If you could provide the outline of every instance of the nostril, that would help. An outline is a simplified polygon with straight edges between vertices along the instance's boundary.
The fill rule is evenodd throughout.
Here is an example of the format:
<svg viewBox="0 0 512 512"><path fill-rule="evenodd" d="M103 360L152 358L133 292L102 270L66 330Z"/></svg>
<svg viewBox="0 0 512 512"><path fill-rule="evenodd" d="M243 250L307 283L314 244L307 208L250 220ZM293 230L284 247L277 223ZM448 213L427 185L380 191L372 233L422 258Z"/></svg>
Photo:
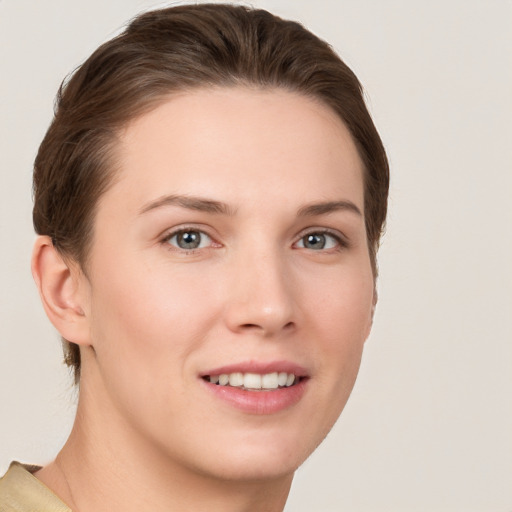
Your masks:
<svg viewBox="0 0 512 512"><path fill-rule="evenodd" d="M248 324L244 324L240 327L248 329L257 329L262 327L256 324L254 324L246 323Z"/></svg>
<svg viewBox="0 0 512 512"><path fill-rule="evenodd" d="M265 330L265 327L262 325L250 323L245 323L247 324L242 324L240 328L250 330L252 329L257 330ZM293 328L294 326L294 322L290 321L283 326L283 330L289 330Z"/></svg>

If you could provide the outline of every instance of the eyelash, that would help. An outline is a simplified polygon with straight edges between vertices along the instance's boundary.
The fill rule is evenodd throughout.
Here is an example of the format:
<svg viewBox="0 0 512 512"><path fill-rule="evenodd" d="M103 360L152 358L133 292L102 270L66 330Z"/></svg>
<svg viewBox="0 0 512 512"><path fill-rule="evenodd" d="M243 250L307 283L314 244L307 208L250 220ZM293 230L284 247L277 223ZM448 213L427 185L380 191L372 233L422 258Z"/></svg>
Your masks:
<svg viewBox="0 0 512 512"><path fill-rule="evenodd" d="M178 229L166 234L161 240L161 244L166 246L168 250L179 252L189 256L202 250L222 247L222 245L214 240L210 235L203 230L195 227L190 226ZM304 243L304 239L309 236L317 235L318 236L329 237L335 241L335 247L322 248L318 250L309 248L313 252L322 252L327 253L338 252L343 250L349 248L349 244L347 240L337 232L323 228L318 229L312 229L302 233L298 239L294 244L294 248L300 242ZM211 241L207 247L200 247L187 249L179 247L170 243L172 239L188 232L189 233L199 233L202 237L206 237ZM303 248L307 250L309 249L303 246L297 248L301 249Z"/></svg>
<svg viewBox="0 0 512 512"><path fill-rule="evenodd" d="M189 226L191 227L183 227L166 234L161 241L161 244L166 246L168 250L184 253L185 255L194 254L201 250L219 247L221 247L221 244L214 241L214 239L207 233L203 230L195 227ZM186 233L199 233L201 237L206 237L211 241L207 247L200 247L187 249L179 247L170 243L172 239Z"/></svg>
<svg viewBox="0 0 512 512"><path fill-rule="evenodd" d="M335 242L335 247L330 247L326 249L323 248L319 250L310 249L311 251L329 253L343 251L341 250L349 248L349 244L346 238L344 238L340 233L325 228L321 228L315 229L314 228L302 233L298 240L294 245L302 241L303 242L306 237L314 235L328 237L332 238ZM306 247L303 248L307 249Z"/></svg>

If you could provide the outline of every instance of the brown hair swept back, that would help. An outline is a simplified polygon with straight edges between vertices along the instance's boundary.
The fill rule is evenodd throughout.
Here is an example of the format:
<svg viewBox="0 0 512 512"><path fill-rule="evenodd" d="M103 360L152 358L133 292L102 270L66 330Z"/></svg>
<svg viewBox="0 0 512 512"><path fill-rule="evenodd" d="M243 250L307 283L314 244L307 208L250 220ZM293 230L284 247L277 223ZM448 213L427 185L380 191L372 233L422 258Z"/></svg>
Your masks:
<svg viewBox="0 0 512 512"><path fill-rule="evenodd" d="M77 261L86 272L88 250L91 244L96 206L100 197L112 183L116 170L113 154L118 130L130 120L148 111L174 92L201 87L242 85L265 88L284 88L316 99L331 107L340 117L351 132L365 167L365 222L372 267L376 276L376 254L386 215L389 173L385 150L365 105L361 86L357 78L328 45L298 23L281 19L263 10L241 6L217 4L198 4L173 7L144 13L134 19L121 34L101 46L62 84L57 97L54 118L39 149L34 166L34 199L33 222L37 233L50 236L55 246L63 255ZM65 362L74 368L76 383L80 375L80 355L78 346L64 340Z"/></svg>

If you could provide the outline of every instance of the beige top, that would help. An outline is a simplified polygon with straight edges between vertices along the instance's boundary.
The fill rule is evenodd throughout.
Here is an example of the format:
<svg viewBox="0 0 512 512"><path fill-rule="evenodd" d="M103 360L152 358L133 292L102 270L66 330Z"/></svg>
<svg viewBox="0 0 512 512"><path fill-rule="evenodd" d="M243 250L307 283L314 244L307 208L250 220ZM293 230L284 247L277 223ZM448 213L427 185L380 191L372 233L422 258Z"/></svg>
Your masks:
<svg viewBox="0 0 512 512"><path fill-rule="evenodd" d="M12 462L6 474L0 478L0 512L72 512L70 508L65 504L32 474L41 468L37 466L23 465L17 462Z"/></svg>

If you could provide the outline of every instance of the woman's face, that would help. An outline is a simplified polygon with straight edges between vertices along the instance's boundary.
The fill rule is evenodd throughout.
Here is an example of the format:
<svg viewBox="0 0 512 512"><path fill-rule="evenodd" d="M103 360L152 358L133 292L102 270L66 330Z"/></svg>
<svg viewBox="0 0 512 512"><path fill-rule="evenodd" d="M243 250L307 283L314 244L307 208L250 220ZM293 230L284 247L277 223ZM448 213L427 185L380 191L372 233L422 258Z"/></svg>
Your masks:
<svg viewBox="0 0 512 512"><path fill-rule="evenodd" d="M268 478L292 473L325 437L345 405L356 378L365 339L369 333L372 318L373 280L364 224L362 164L348 130L333 112L309 98L289 92L223 88L199 90L174 96L154 110L129 124L121 133L118 151L119 177L99 202L86 278L82 284L87 290L84 311L89 323L89 350L83 362L82 392L95 396L89 410L111 435L121 432L130 449L153 451L182 467L223 478Z"/></svg>

